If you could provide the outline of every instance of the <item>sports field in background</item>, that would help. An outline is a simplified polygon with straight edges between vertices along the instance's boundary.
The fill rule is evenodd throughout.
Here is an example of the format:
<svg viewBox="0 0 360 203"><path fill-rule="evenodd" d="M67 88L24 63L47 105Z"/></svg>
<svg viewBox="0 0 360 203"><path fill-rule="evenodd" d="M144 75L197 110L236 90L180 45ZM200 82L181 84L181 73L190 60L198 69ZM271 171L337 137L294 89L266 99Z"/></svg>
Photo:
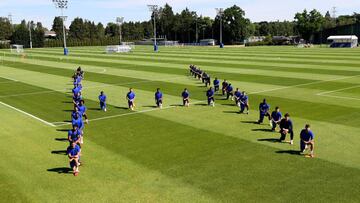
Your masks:
<svg viewBox="0 0 360 203"><path fill-rule="evenodd" d="M80 202L120 201L167 202L239 202L243 201L294 202L359 202L360 195L360 49L333 49L321 48L303 49L291 47L219 48L170 48L160 47L160 53L154 53L151 47L137 46L133 53L106 55L103 47L70 48L70 56L64 57L61 48L25 50L25 56L14 55L7 50L0 51L0 202L24 201L29 202L75 201ZM90 122L85 128L84 145L82 149L82 164L79 177L73 177L71 173L67 173L68 159L65 153L68 144L66 140L72 106L71 102L72 74L79 65L85 72L83 95L87 106ZM250 114L238 114L239 109L232 101L222 100L222 96L216 95L216 107L206 107L205 87L201 82L189 76L188 64L195 64L210 74L212 78L227 79L235 87L248 92L251 107ZM295 145L276 142L280 135L271 131L267 121L262 125L254 124L258 117L258 104L265 97L273 110L278 105L283 113L290 112L295 128ZM306 123L310 123L315 134L316 150L314 159L298 155L299 145L299 133ZM137 96L135 113L128 110L125 96L129 87L133 87ZM164 94L164 108L160 110L154 108L154 92L159 86ZM104 91L108 97L108 112L100 112L97 99L99 91ZM188 108L181 107L181 93L184 88L189 88L192 105Z"/></svg>

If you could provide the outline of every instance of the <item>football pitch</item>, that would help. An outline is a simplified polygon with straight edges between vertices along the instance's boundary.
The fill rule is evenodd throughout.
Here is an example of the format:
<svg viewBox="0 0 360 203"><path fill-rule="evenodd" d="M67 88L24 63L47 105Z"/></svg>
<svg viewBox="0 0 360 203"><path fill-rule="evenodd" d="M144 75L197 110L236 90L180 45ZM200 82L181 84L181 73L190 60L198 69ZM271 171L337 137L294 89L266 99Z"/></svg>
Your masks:
<svg viewBox="0 0 360 203"><path fill-rule="evenodd" d="M160 47L159 53L154 53L151 46L139 46L130 54L105 54L104 47L84 47L70 48L70 56L64 57L61 48L53 48L25 50L25 55L12 54L7 50L0 51L0 202L49 202L60 201L97 202L238 202L243 201L262 202L359 202L360 195L360 49L335 49L321 48L303 49L291 47L217 48L197 47ZM75 177L68 173L68 159L66 155L68 123L73 106L71 93L72 85L71 76L79 65L85 72L83 95L88 109L89 123L85 128L80 175ZM220 80L227 79L233 86L249 94L250 114L239 114L239 109L232 100L224 100L218 93L215 107L206 106L206 87L198 80L189 76L188 64L194 64ZM289 113L294 124L295 144L279 143L279 132L271 132L267 119L262 126L255 123L259 116L258 105L265 97L273 110L278 105L283 114ZM306 158L299 154L299 132L309 122L315 135L315 158ZM137 95L135 111L128 111L125 96L131 86ZM155 109L154 92L159 86L164 94L164 109ZM98 96L100 91L104 91L108 98L108 112L99 111ZM189 108L182 107L181 91L188 87L192 103Z"/></svg>

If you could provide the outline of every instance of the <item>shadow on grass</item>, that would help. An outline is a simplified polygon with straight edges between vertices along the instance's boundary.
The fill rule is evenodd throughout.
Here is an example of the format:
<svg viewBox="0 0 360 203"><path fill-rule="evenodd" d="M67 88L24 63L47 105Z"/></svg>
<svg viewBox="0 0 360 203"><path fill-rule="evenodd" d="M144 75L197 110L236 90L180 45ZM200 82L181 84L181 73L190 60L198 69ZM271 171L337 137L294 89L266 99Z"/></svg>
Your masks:
<svg viewBox="0 0 360 203"><path fill-rule="evenodd" d="M256 121L241 121L241 123L252 124L258 124L258 122Z"/></svg>
<svg viewBox="0 0 360 203"><path fill-rule="evenodd" d="M258 141L263 141L277 143L277 142L280 143L280 139L276 138L265 138L263 139L258 139Z"/></svg>
<svg viewBox="0 0 360 203"><path fill-rule="evenodd" d="M67 138L55 138L56 141L65 142L69 141L68 140Z"/></svg>
<svg viewBox="0 0 360 203"><path fill-rule="evenodd" d="M56 131L65 132L67 132L71 129L56 129Z"/></svg>
<svg viewBox="0 0 360 203"><path fill-rule="evenodd" d="M256 131L269 132L273 132L272 129L252 129L252 131Z"/></svg>
<svg viewBox="0 0 360 203"><path fill-rule="evenodd" d="M114 108L118 109L129 110L129 108L127 107L119 107L117 106Z"/></svg>
<svg viewBox="0 0 360 203"><path fill-rule="evenodd" d="M95 111L100 111L102 109L98 108L88 108L88 110Z"/></svg>
<svg viewBox="0 0 360 203"><path fill-rule="evenodd" d="M235 114L239 114L239 111L223 111L223 113L227 113L232 114L230 113Z"/></svg>
<svg viewBox="0 0 360 203"><path fill-rule="evenodd" d="M55 150L50 152L52 153L50 154L56 154L63 155L67 155L67 151L65 150Z"/></svg>
<svg viewBox="0 0 360 203"><path fill-rule="evenodd" d="M222 104L220 105L227 106L237 106L234 104ZM223 100L224 100L224 99L223 98ZM225 98L225 100L226 100L226 99Z"/></svg>
<svg viewBox="0 0 360 203"><path fill-rule="evenodd" d="M73 170L72 169L65 167L57 167L59 168L55 168L47 169L48 172L55 172L61 174L71 174L69 173Z"/></svg>
<svg viewBox="0 0 360 203"><path fill-rule="evenodd" d="M278 150L280 151L276 151L276 153L283 154L297 155L301 155L301 152L298 150Z"/></svg>
<svg viewBox="0 0 360 203"><path fill-rule="evenodd" d="M69 110L69 109L65 110L62 111L66 112L73 112L73 109Z"/></svg>
<svg viewBox="0 0 360 203"><path fill-rule="evenodd" d="M208 104L200 103L196 104L193 105L197 106L208 106Z"/></svg>
<svg viewBox="0 0 360 203"><path fill-rule="evenodd" d="M148 108L157 108L157 106L153 105L146 105L141 107Z"/></svg>
<svg viewBox="0 0 360 203"><path fill-rule="evenodd" d="M183 105L179 104L172 104L169 106L174 107L183 107Z"/></svg>

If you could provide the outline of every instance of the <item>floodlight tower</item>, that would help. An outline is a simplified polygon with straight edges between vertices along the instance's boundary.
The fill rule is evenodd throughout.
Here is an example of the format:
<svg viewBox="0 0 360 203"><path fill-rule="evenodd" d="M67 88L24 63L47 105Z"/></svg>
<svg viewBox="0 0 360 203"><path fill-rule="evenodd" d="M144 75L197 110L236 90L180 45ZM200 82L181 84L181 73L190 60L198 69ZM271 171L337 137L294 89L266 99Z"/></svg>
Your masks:
<svg viewBox="0 0 360 203"><path fill-rule="evenodd" d="M158 5L148 5L148 7L150 11L154 16L154 50L155 52L159 50L158 49L156 37L156 15L158 11Z"/></svg>
<svg viewBox="0 0 360 203"><path fill-rule="evenodd" d="M224 12L223 8L216 8L217 16L219 16L220 20L220 48L223 48L224 46L223 42L222 29L223 25L222 27L222 17L224 13Z"/></svg>
<svg viewBox="0 0 360 203"><path fill-rule="evenodd" d="M119 27L120 42L120 46L122 42L122 26L124 19L124 17L118 17L117 16L116 21Z"/></svg>
<svg viewBox="0 0 360 203"><path fill-rule="evenodd" d="M30 45L30 49L32 49L32 23L30 20L28 23L29 33Z"/></svg>
<svg viewBox="0 0 360 203"><path fill-rule="evenodd" d="M65 23L67 16L65 16L63 15L64 9L66 9L68 8L67 3L68 5L68 0L52 0L56 7L56 8L61 9L61 14L60 18L62 19L63 35L64 45L64 55L68 55L68 51L66 43L66 38Z"/></svg>

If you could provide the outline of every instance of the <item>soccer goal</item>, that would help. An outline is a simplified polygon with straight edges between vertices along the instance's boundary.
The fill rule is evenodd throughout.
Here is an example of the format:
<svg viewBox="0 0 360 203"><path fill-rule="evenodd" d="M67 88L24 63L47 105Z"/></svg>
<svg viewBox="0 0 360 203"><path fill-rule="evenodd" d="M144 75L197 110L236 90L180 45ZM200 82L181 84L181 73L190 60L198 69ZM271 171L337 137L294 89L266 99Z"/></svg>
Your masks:
<svg viewBox="0 0 360 203"><path fill-rule="evenodd" d="M11 53L23 53L24 51L23 45L20 45L14 44L10 46Z"/></svg>
<svg viewBox="0 0 360 203"><path fill-rule="evenodd" d="M107 54L116 53L127 53L132 51L132 47L128 45L111 45L106 47L106 52Z"/></svg>

